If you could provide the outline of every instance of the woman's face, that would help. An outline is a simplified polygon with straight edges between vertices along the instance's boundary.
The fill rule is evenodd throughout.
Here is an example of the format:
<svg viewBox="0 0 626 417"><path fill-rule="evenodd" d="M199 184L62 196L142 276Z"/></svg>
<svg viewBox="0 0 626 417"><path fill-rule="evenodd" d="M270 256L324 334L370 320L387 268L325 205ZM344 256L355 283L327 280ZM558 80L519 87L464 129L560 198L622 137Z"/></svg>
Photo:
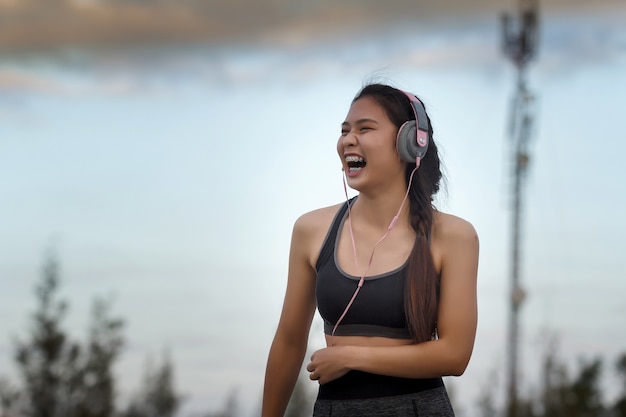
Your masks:
<svg viewBox="0 0 626 417"><path fill-rule="evenodd" d="M353 103L341 128L341 135L337 144L337 150L350 187L362 191L365 187L380 186L385 186L390 180L400 178L404 181L404 172L405 164L401 160L396 149L396 139L398 128L392 123L384 109L375 99L366 96L359 99Z"/></svg>

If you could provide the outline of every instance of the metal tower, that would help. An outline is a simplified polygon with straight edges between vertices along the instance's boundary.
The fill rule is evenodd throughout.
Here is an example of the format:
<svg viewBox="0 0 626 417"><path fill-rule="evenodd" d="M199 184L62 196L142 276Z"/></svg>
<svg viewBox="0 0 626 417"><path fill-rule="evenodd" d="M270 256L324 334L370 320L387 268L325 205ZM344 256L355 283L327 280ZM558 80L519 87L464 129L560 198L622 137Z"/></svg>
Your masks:
<svg viewBox="0 0 626 417"><path fill-rule="evenodd" d="M512 61L517 71L517 88L512 102L509 127L510 147L512 152L513 188L511 283L508 339L506 417L517 417L519 413L518 387L519 375L518 371L519 323L519 311L526 295L520 283L520 255L522 212L522 191L529 160L529 147L534 119L534 95L527 89L526 76L527 65L536 55L538 32L538 0L520 0L518 15L516 19L507 14L502 15L503 52Z"/></svg>

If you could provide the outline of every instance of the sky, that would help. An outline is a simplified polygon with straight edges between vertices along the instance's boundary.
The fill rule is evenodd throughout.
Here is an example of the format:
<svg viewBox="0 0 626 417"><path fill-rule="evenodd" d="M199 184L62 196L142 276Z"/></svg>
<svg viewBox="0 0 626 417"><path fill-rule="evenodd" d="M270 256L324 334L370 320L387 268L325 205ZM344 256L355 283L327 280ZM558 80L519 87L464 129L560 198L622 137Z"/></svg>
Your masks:
<svg viewBox="0 0 626 417"><path fill-rule="evenodd" d="M475 15L451 12L453 1L414 20L385 15L393 24L372 24L372 9L364 7L356 18L348 5L338 11L321 1L309 20L304 10L269 1L286 15L279 25L260 19L259 27L240 37L227 31L186 35L185 41L140 43L131 34L125 47L100 34L90 43L24 43L17 36L0 59L0 276L0 375L13 375L12 340L27 335L28 315L35 306L32 292L48 250L53 247L61 262L62 294L71 304L66 327L78 338L85 336L90 305L95 295L113 296L113 311L125 319L127 344L117 368L122 399L130 398L140 383L146 361L169 351L175 364L177 385L186 397L182 416L220 407L231 392L236 392L246 414L252 415L260 400L265 360L279 316L285 287L291 227L300 214L344 200L335 144L352 96L369 80L388 82L419 95L426 104L445 166L447 188L437 201L438 208L469 220L480 234L479 325L473 358L463 377L446 379L460 416L474 416L477 396L490 385L504 386L511 240L511 152L507 126L516 73L500 50L499 10L486 0ZM626 140L620 121L626 104L626 9L615 2L599 2L596 9L567 8L555 0L542 16L539 54L529 68L528 83L536 102L530 164L524 192L522 282L528 296L522 308L521 365L523 389L532 390L542 353L556 337L562 357L574 366L580 357L603 356L606 361L606 396L614 395L612 361L626 348L623 245L626 172L622 161ZM317 315L312 327L310 351L322 347L322 332ZM15 11L19 3L3 0L0 6Z"/></svg>

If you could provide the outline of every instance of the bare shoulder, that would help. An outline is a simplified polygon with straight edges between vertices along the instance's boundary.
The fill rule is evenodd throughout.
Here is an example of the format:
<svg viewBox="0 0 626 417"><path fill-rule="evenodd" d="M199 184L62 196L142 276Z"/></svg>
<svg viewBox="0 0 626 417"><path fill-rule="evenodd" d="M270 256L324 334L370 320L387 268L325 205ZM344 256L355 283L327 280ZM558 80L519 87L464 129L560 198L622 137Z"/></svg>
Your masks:
<svg viewBox="0 0 626 417"><path fill-rule="evenodd" d="M478 235L473 225L466 220L457 216L451 214L440 212L435 212L433 235L435 240L441 240L446 243L450 243L457 240L466 241L478 241Z"/></svg>
<svg viewBox="0 0 626 417"><path fill-rule="evenodd" d="M479 245L479 241L477 233L473 225L465 219L449 214L441 212L436 212L434 217L433 228L433 236L431 244L431 251L437 271L442 272L445 264L449 271L452 264L458 264L466 262L470 265L476 264L478 260ZM470 269L475 269L471 265Z"/></svg>
<svg viewBox="0 0 626 417"><path fill-rule="evenodd" d="M294 231L307 234L314 234L320 230L327 230L334 217L341 205L342 204L336 204L336 205L320 208L301 215L296 221L294 225Z"/></svg>
<svg viewBox="0 0 626 417"><path fill-rule="evenodd" d="M318 255L331 224L342 203L335 205L317 209L306 213L300 216L296 221L294 225L292 239L292 247L301 249L311 265L315 265Z"/></svg>

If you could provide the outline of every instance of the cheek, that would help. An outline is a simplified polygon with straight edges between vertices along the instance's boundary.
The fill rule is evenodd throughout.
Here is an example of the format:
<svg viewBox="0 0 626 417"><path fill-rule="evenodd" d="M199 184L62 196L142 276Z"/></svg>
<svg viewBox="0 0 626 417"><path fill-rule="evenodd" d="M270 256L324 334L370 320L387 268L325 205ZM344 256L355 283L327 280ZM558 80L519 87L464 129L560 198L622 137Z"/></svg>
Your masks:
<svg viewBox="0 0 626 417"><path fill-rule="evenodd" d="M342 139L341 135L337 141L336 149L337 151L338 156L339 154L340 159L344 159L342 158L343 154L343 137Z"/></svg>

